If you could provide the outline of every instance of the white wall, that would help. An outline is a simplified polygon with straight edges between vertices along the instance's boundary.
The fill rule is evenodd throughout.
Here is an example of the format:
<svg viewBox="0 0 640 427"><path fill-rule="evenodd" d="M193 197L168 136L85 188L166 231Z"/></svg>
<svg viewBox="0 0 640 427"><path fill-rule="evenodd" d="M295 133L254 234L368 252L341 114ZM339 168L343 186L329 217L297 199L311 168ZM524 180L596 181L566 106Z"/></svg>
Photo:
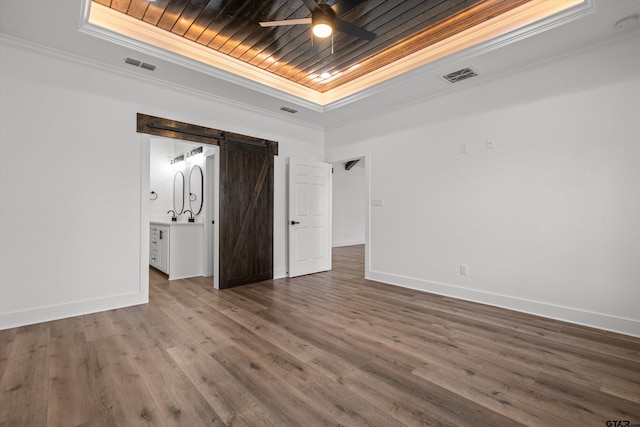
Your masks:
<svg viewBox="0 0 640 427"><path fill-rule="evenodd" d="M353 157L366 153L371 176L371 199L384 199L384 207L370 207L369 269L366 277L399 285L520 310L640 336L640 290L637 267L640 263L640 192L637 187L640 180L640 135L638 128L640 90L638 42L637 38L602 47L482 84L463 84L446 95L327 132L326 160ZM575 71L591 63L604 72L574 79ZM549 83L555 86L564 81L563 88L547 95ZM495 149L486 150L485 139L495 138ZM461 263L469 266L469 276L459 275ZM469 153L460 154L460 144L467 144Z"/></svg>
<svg viewBox="0 0 640 427"><path fill-rule="evenodd" d="M384 208L371 207L368 277L402 285L640 335L639 290L636 272L640 247L639 149L637 123L640 89L638 39L630 39L480 85L461 86L444 96L326 132L327 161L367 156L372 199L385 199ZM144 113L279 141L280 155L275 159L275 213L274 260L276 277L285 275L285 168L287 156L322 159L324 132L182 90L54 56L2 39L0 58L0 329L146 301L140 279L141 232L141 188L141 136L135 132L136 112ZM484 150L485 137L496 138L496 149ZM469 276L459 276L459 264L469 264ZM459 155L460 143L468 144L470 153Z"/></svg>
<svg viewBox="0 0 640 427"><path fill-rule="evenodd" d="M172 215L166 212L174 209L173 193L174 189L174 179L177 172L182 172L184 176L184 210L190 209L189 197L189 188L191 169L196 165L202 169L204 177L206 174L205 157L213 153L214 148L203 144L191 143L163 138L152 137L150 144L150 190L155 191L157 197L153 201L150 194L149 213L149 219L155 220L169 221ZM169 160L188 152L198 147L203 147L203 155L196 156L194 160L179 162L172 165ZM203 222L208 204L204 203L200 214L194 215L196 222ZM190 215L188 212L178 216L178 221L187 221ZM206 188L203 188L203 197L207 197Z"/></svg>
<svg viewBox="0 0 640 427"><path fill-rule="evenodd" d="M275 201L274 268L276 275L285 275L285 157L292 156L323 160L323 132L266 114L248 110L186 90L171 88L149 77L139 78L126 71L105 70L64 57L55 56L15 41L2 38L0 55L0 329L144 302L147 297L141 285L141 250L141 232L141 213L149 207L140 203L142 135L136 133L136 113L143 113L278 141L280 154L275 161Z"/></svg>
<svg viewBox="0 0 640 427"><path fill-rule="evenodd" d="M366 181L364 163L364 158L348 171L344 169L346 161L332 163L333 168L332 235L332 241L333 247L363 244L365 243L365 227Z"/></svg>

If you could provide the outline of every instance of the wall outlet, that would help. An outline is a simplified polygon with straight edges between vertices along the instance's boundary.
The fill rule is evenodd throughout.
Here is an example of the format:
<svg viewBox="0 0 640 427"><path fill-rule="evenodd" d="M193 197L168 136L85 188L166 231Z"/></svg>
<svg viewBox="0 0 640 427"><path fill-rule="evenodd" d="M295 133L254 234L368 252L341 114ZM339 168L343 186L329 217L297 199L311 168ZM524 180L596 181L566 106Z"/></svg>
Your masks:
<svg viewBox="0 0 640 427"><path fill-rule="evenodd" d="M376 207L383 207L384 205L384 199L372 199L371 202L371 206Z"/></svg>
<svg viewBox="0 0 640 427"><path fill-rule="evenodd" d="M495 140L492 138L487 138L486 141L486 149L494 149L495 147Z"/></svg>
<svg viewBox="0 0 640 427"><path fill-rule="evenodd" d="M468 148L467 144L460 144L460 153L464 154L467 153L468 153Z"/></svg>
<svg viewBox="0 0 640 427"><path fill-rule="evenodd" d="M461 264L459 268L460 274L460 275L467 276L468 274L468 270L469 266L467 265Z"/></svg>

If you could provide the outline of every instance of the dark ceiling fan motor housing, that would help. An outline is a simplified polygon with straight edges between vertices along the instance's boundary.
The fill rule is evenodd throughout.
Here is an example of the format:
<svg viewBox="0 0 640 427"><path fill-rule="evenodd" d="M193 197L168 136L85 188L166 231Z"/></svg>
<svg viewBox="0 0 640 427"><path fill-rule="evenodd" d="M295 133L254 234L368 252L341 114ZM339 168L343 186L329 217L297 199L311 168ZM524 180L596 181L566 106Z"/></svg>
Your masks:
<svg viewBox="0 0 640 427"><path fill-rule="evenodd" d="M331 34L335 31L339 31L368 41L372 41L376 38L376 34L372 32L346 21L342 20L338 15L343 15L366 0L336 0L332 2L328 2L318 3L314 0L302 0L306 6L311 12L311 18L292 19L272 21L268 21L258 22L261 27L272 27L286 25L307 25L311 24L312 28L320 24L325 24L332 30L324 36L314 32L318 36L323 38Z"/></svg>
<svg viewBox="0 0 640 427"><path fill-rule="evenodd" d="M328 4L322 3L324 4L318 4L312 12L312 26L320 24L324 24L328 25L334 29L334 24L337 17L335 12Z"/></svg>

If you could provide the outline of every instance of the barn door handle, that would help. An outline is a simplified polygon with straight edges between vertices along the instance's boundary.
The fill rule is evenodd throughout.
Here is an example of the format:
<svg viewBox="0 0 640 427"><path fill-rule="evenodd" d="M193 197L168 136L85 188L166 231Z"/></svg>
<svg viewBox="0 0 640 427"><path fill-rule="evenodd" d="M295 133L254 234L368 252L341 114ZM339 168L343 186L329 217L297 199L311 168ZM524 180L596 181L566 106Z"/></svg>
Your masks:
<svg viewBox="0 0 640 427"><path fill-rule="evenodd" d="M301 223L297 221L293 221L292 219L291 224L292 225L296 225Z"/></svg>

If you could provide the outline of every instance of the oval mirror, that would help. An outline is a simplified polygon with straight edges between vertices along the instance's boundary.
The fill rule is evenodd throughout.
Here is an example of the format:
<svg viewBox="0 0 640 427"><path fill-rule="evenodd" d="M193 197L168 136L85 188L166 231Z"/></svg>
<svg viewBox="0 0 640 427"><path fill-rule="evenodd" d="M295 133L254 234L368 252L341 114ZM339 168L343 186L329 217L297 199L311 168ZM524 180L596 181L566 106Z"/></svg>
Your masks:
<svg viewBox="0 0 640 427"><path fill-rule="evenodd" d="M189 202L190 208L194 215L198 215L201 211L203 206L203 172L200 166L196 165L192 167L190 174L189 189Z"/></svg>
<svg viewBox="0 0 640 427"><path fill-rule="evenodd" d="M173 208L177 216L183 213L184 207L184 184L185 186L184 178L184 174L180 171L175 174L174 180L173 206Z"/></svg>

